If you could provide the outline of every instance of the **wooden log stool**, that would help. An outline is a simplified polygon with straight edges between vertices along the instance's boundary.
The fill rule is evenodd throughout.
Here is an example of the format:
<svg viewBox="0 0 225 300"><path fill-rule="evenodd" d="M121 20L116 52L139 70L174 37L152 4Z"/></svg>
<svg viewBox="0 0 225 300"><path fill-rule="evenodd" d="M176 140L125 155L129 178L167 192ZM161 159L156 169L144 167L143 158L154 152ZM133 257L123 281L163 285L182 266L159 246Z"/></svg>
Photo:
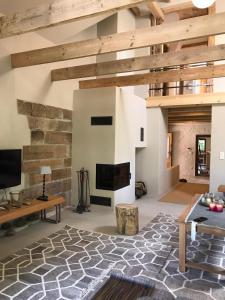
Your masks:
<svg viewBox="0 0 225 300"><path fill-rule="evenodd" d="M116 205L116 211L117 225L117 229L119 234L128 235L133 235L137 234L139 230L138 211L138 207L134 205L130 204L121 204L123 203Z"/></svg>

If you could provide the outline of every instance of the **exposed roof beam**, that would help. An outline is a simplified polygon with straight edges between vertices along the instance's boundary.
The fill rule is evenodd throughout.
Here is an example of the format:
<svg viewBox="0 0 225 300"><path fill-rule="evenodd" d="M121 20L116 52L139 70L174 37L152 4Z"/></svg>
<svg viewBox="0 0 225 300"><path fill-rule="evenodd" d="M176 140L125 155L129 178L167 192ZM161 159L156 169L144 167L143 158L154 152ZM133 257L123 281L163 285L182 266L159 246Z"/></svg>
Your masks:
<svg viewBox="0 0 225 300"><path fill-rule="evenodd" d="M193 48L197 48L195 49L200 48L208 47L208 42L207 40L205 41L200 41L192 42L189 44L184 43L182 46L182 49Z"/></svg>
<svg viewBox="0 0 225 300"><path fill-rule="evenodd" d="M105 13L111 12L115 12L121 9L133 7L147 0L53 0L51 4L46 4L40 5L34 8L30 9L10 15L1 17L0 20L0 38L4 38L15 35L21 34L32 31L45 28L51 26L57 25L61 23L69 22L80 19ZM160 0L166 2L168 1Z"/></svg>
<svg viewBox="0 0 225 300"><path fill-rule="evenodd" d="M183 81L190 80L207 79L214 78L225 77L225 64L223 65L215 65L217 66L212 65L207 67L199 67L182 69L166 71L156 72L134 75L113 77L109 78L103 78L88 80L84 80L79 82L80 89L85 89L116 86L122 87L125 86L131 86L161 83Z"/></svg>
<svg viewBox="0 0 225 300"><path fill-rule="evenodd" d="M141 16L141 12L139 8L137 7L134 7L130 8L131 12L135 15L133 16L140 17Z"/></svg>
<svg viewBox="0 0 225 300"><path fill-rule="evenodd" d="M211 122L211 114L206 115L202 114L197 115L193 113L194 114L186 115L187 116L183 115L173 116L168 115L168 121L169 123L180 122L194 121Z"/></svg>
<svg viewBox="0 0 225 300"><path fill-rule="evenodd" d="M194 6L192 2L193 1L185 1L187 2L181 3L173 4L163 7L162 8L163 13L166 14L178 12L182 10L193 8Z"/></svg>
<svg viewBox="0 0 225 300"><path fill-rule="evenodd" d="M203 16L185 20L173 22L156 26L151 28L147 27L128 32L125 32L101 37L94 39L61 45L47 48L24 52L11 55L12 65L14 67L19 67L35 65L84 57L100 54L139 48L158 44L178 41L225 33L225 12L210 16Z"/></svg>
<svg viewBox="0 0 225 300"><path fill-rule="evenodd" d="M192 106L196 105L201 106L217 104L224 104L225 102L225 93L205 93L207 94L187 95L168 96L154 97L149 97L147 103L146 102L147 108L158 107L171 108L171 107Z"/></svg>
<svg viewBox="0 0 225 300"><path fill-rule="evenodd" d="M151 13L154 17L163 21L164 21L165 17L165 16L159 4L160 3L158 3L154 1L149 1L146 3Z"/></svg>
<svg viewBox="0 0 225 300"><path fill-rule="evenodd" d="M192 118L180 118L172 119L168 118L168 122L169 124L180 123L194 122L201 123L209 123L211 122L211 118L210 117L204 118L198 118L194 117Z"/></svg>
<svg viewBox="0 0 225 300"><path fill-rule="evenodd" d="M212 15L216 14L216 3L215 3L209 7L208 10L208 15ZM208 46L214 46L215 44L215 36L209 36L208 39Z"/></svg>
<svg viewBox="0 0 225 300"><path fill-rule="evenodd" d="M187 49L175 52L170 52L162 54L147 56L125 59L106 62L70 67L57 69L52 71L52 81L64 80L82 78L105 75L128 72L169 67L192 64L194 63L215 62L213 61L225 60L225 45L220 45L204 49Z"/></svg>
<svg viewBox="0 0 225 300"><path fill-rule="evenodd" d="M212 107L210 106L204 106L198 107L200 106L196 106L194 107L186 107L170 108L168 109L168 113L175 114L175 113L178 114L183 114L191 112L194 112L199 113L197 112L203 113L201 112L207 113L211 113L212 109Z"/></svg>
<svg viewBox="0 0 225 300"><path fill-rule="evenodd" d="M169 111L168 116L172 118L181 117L200 117L211 116L211 112L190 112L192 111L184 113L170 112Z"/></svg>

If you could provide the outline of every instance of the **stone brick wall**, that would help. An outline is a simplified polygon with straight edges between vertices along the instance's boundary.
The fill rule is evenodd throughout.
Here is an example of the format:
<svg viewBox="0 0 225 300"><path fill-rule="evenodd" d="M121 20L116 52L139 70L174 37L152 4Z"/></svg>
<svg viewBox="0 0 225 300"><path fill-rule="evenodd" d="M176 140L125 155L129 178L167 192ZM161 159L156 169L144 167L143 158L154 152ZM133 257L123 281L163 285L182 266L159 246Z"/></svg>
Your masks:
<svg viewBox="0 0 225 300"><path fill-rule="evenodd" d="M60 108L40 104L17 100L18 113L27 116L29 127L31 131L31 145L24 145L23 150L23 171L25 175L25 181L24 198L36 197L42 193L42 175L40 175L40 166L50 166L52 170L52 174L46 177L46 192L49 194L59 194L64 195L67 204L71 205L71 167L72 161L71 157L72 137L72 111Z"/></svg>

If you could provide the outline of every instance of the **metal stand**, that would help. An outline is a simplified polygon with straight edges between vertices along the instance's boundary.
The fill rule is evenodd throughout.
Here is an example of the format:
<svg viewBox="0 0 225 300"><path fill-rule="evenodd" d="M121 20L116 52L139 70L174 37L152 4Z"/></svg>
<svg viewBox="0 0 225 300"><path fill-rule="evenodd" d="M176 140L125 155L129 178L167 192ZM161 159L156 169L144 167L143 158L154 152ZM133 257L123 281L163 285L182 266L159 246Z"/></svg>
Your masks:
<svg viewBox="0 0 225 300"><path fill-rule="evenodd" d="M89 175L88 171L83 168L79 171L77 171L78 185L78 205L75 211L76 212L80 214L81 214L84 212L90 212L90 208L89 210L90 204L90 194L89 179Z"/></svg>
<svg viewBox="0 0 225 300"><path fill-rule="evenodd" d="M41 219L42 221L46 221L48 222L57 224L61 222L61 205L59 204L57 205L55 205L56 212L55 219L56 220L48 218L46 216L46 211L45 209L41 211Z"/></svg>

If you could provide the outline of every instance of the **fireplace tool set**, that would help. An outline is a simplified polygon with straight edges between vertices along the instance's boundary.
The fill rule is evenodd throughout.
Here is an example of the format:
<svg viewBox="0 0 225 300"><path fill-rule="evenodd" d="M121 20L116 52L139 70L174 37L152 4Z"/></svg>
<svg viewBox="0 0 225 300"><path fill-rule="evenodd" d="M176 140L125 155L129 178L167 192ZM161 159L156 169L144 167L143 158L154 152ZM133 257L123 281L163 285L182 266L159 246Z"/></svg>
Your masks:
<svg viewBox="0 0 225 300"><path fill-rule="evenodd" d="M90 204L90 192L89 179L89 175L88 171L83 168L80 169L82 170L77 171L78 187L78 204L75 210L77 213L81 214L84 212L90 212L90 208L89 210Z"/></svg>

